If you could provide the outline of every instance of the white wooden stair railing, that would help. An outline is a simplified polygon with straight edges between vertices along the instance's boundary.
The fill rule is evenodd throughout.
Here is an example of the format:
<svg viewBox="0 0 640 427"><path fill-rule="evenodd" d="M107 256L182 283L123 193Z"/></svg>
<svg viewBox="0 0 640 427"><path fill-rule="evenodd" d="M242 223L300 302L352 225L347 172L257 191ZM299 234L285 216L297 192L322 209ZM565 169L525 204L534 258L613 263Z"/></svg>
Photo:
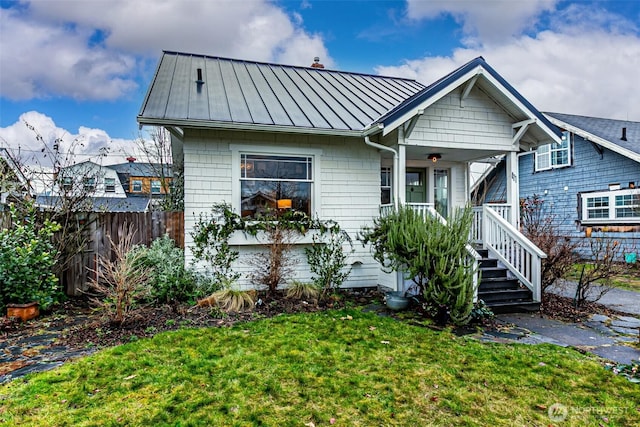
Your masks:
<svg viewBox="0 0 640 427"><path fill-rule="evenodd" d="M534 302L541 302L541 271L542 259L546 258L546 254L542 251L497 212L488 205L484 205L482 211L482 242L484 247L501 262L526 286L532 291Z"/></svg>

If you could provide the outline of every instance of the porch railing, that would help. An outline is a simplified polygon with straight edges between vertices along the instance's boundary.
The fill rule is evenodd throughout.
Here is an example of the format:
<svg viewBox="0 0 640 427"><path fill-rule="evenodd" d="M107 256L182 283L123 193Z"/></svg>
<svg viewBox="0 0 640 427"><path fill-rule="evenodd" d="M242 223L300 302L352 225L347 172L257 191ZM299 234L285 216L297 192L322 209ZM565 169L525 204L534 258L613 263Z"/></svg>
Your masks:
<svg viewBox="0 0 640 427"><path fill-rule="evenodd" d="M482 220L483 216L482 212L483 210L483 206L476 206L472 208L473 212L473 220L471 234L471 239L472 243L478 245L482 244L483 240L483 235L482 237L483 229ZM497 204L493 203L484 205L489 207L495 211L499 216L508 221L510 216L511 206L508 204Z"/></svg>
<svg viewBox="0 0 640 427"><path fill-rule="evenodd" d="M498 259L525 285L532 291L534 302L541 302L541 266L542 260L547 255L522 234L496 211L491 207L485 204L482 208L482 242L484 247Z"/></svg>

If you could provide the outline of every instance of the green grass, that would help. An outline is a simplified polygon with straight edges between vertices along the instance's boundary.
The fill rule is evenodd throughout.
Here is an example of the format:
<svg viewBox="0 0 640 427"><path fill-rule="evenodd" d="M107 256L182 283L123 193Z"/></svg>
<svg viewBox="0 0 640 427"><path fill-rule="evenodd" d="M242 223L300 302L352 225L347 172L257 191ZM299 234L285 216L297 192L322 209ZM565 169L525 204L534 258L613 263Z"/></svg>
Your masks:
<svg viewBox="0 0 640 427"><path fill-rule="evenodd" d="M184 329L112 348L45 373L38 374L0 386L0 425L76 426L111 425L238 426L328 426L333 417L336 426L450 426L454 425L485 426L553 426L545 409L558 402L568 408L569 417L561 426L602 425L630 426L640 424L639 386L613 375L595 361L573 350L547 345L540 346L489 344L404 323L354 309L311 314L285 315L228 328Z"/></svg>
<svg viewBox="0 0 640 427"><path fill-rule="evenodd" d="M629 266L628 271L624 273L612 276L612 286L617 288L640 292L640 271L637 266ZM567 280L575 281L579 280L583 264L575 264L567 276ZM586 269L591 268L591 265L587 264Z"/></svg>

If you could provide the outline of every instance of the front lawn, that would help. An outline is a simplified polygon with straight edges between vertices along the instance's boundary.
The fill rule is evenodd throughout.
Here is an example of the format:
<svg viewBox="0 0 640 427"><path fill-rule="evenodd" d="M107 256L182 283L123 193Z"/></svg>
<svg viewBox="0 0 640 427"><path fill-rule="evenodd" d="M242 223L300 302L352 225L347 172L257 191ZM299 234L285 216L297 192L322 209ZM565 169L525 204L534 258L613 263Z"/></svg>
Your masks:
<svg viewBox="0 0 640 427"><path fill-rule="evenodd" d="M640 387L605 370L598 362L571 350L548 345L539 346L486 344L445 331L439 332L356 310L345 310L280 316L225 328L186 329L161 334L103 351L60 368L0 386L0 424L51 426L125 425L226 426L376 426L397 425L560 426L605 425L628 426L640 424ZM569 414L564 422L553 422L548 415L548 408L556 408L554 415L562 417L563 409Z"/></svg>

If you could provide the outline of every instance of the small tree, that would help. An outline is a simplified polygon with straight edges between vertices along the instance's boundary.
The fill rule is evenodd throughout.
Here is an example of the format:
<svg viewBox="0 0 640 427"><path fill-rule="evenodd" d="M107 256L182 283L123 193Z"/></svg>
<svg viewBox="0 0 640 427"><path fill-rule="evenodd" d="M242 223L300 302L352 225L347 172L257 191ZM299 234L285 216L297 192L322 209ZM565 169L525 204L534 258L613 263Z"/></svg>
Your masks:
<svg viewBox="0 0 640 427"><path fill-rule="evenodd" d="M425 305L428 309L438 311L438 315L448 312L453 322L457 324L466 324L470 319L475 291L474 282L475 271L467 250L467 245L473 217L471 209L458 210L446 225L436 216L424 217L407 206L389 215L376 219L372 228L364 228L360 237L364 244L371 243L374 257L388 271L401 271L411 278L425 300Z"/></svg>
<svg viewBox="0 0 640 427"><path fill-rule="evenodd" d="M292 276L294 267L298 263L298 259L291 254L293 244L300 235L297 218L301 215L294 211L279 212L274 210L260 216L254 224L245 230L256 236L258 232L264 233L267 250L256 253L247 260L247 264L253 267L250 277L257 284L265 286L269 293L273 295L279 286Z"/></svg>
<svg viewBox="0 0 640 427"><path fill-rule="evenodd" d="M184 170L182 159L178 156L173 155L170 135L163 127L156 127L151 130L149 139L140 136L137 141L138 148L150 164L153 169L156 176L160 178L164 196L158 201L157 208L164 211L184 211Z"/></svg>

